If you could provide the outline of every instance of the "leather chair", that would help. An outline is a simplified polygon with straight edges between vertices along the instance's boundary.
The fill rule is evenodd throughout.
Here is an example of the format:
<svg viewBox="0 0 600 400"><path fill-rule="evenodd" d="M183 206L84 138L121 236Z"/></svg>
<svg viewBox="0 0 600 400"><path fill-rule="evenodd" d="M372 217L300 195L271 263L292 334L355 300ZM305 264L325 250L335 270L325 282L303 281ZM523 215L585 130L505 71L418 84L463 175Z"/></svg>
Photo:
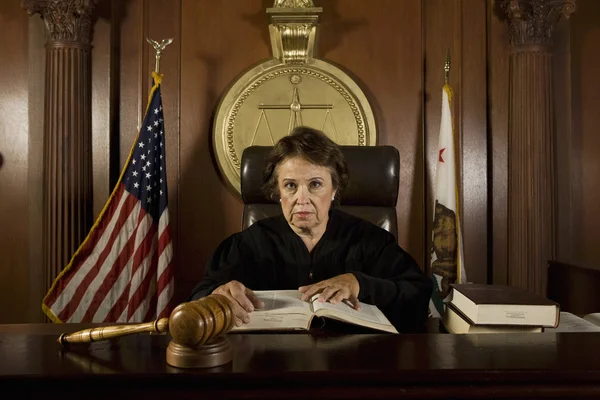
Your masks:
<svg viewBox="0 0 600 400"><path fill-rule="evenodd" d="M341 210L371 222L379 226L397 236L397 224L396 207L399 185L399 153L397 149L391 146L376 146L372 147L354 146L341 146L349 171L349 185L341 194ZM262 174L267 153L272 147L264 146L252 146L245 149L242 156L241 171L241 190L244 203L244 209L242 219L242 229L246 229L258 220L280 214L281 210L280 205L266 198L261 190L262 182Z"/></svg>

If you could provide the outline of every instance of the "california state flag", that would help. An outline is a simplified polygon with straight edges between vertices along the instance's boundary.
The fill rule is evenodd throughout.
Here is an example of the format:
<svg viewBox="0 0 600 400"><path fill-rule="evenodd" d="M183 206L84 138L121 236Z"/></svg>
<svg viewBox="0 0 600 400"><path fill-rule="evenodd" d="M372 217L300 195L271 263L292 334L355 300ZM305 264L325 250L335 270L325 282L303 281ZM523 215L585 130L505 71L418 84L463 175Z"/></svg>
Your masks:
<svg viewBox="0 0 600 400"><path fill-rule="evenodd" d="M436 172L436 182L435 201L432 234L431 263L432 278L434 285L434 289L430 303L430 314L434 317L440 317L444 310L444 303L448 301L452 283L467 283L464 266L463 245L459 212L460 208L459 193L457 185L457 167L455 155L454 137L451 106L452 96L452 88L447 84L443 88L442 108L438 148L439 154Z"/></svg>

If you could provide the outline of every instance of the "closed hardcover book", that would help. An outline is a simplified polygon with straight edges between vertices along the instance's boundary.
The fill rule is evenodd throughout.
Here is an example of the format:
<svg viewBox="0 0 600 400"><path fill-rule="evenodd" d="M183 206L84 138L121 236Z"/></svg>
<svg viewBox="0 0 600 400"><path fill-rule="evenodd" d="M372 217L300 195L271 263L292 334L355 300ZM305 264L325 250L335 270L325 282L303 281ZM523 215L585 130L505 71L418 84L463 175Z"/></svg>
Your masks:
<svg viewBox="0 0 600 400"><path fill-rule="evenodd" d="M477 325L473 324L464 316L449 303L446 308L443 319L444 326L449 333L456 334L511 333L539 333L543 332L543 328L540 326L506 325Z"/></svg>
<svg viewBox="0 0 600 400"><path fill-rule="evenodd" d="M560 310L558 304L539 295L515 287L500 285L462 284L453 284L453 288L451 304L465 316L475 325L514 325L556 327L559 322Z"/></svg>

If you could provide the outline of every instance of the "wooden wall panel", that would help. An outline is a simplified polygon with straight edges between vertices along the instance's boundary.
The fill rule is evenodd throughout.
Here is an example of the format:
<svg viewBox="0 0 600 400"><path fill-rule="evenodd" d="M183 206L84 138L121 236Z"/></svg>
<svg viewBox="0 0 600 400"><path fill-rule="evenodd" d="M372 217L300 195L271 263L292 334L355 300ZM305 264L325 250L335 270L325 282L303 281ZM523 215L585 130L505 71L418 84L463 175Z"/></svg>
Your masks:
<svg viewBox="0 0 600 400"><path fill-rule="evenodd" d="M338 0L324 3L319 50L322 58L341 66L355 77L366 93L373 106L379 135L378 144L392 145L399 149L401 162L400 171L400 191L397 205L399 242L418 262L423 268L425 264L423 210L424 175L422 88L423 73L422 24L422 5L420 0L407 0L400 2L393 0L370 2L358 0Z"/></svg>
<svg viewBox="0 0 600 400"><path fill-rule="evenodd" d="M577 4L577 11L572 15L570 41L571 45L572 113L572 171L573 233L573 258L572 263L589 266L600 269L600 247L598 241L600 234L598 227L600 220L600 136L598 132L598 110L600 110L600 75L597 70L600 63L599 45L600 41L600 2L593 0L579 0Z"/></svg>
<svg viewBox="0 0 600 400"><path fill-rule="evenodd" d="M508 100L509 92L508 88L509 78L509 36L508 27L494 1L490 0L487 11L487 33L488 37L487 66L488 77L487 82L488 93L487 102L490 156L489 160L491 164L489 192L490 226L490 237L492 244L488 250L491 254L490 266L492 270L491 282L497 284L508 284L508 244L507 240L508 230L508 200L507 196L508 180Z"/></svg>
<svg viewBox="0 0 600 400"><path fill-rule="evenodd" d="M43 170L44 158L43 154L44 146L44 99L45 77L45 25L41 18L29 18L28 23L28 64L28 104L29 108L28 125L28 157L27 161L28 175L28 209L29 229L28 238L20 238L27 242L29 261L29 297L28 318L23 320L29 322L42 322L45 318L41 310L41 302L47 290L44 283L43 256L42 252L43 246L42 223L43 217ZM27 291L27 287L17 289Z"/></svg>
<svg viewBox="0 0 600 400"><path fill-rule="evenodd" d="M463 0L455 4L460 4L460 19L458 24L460 45L459 72L460 70L459 89L455 96L460 99L457 128L460 133L462 202L463 210L464 245L465 265L468 281L478 283L488 283L488 164L488 139L486 98L487 100L486 19L486 2L478 0Z"/></svg>
<svg viewBox="0 0 600 400"><path fill-rule="evenodd" d="M142 121L144 109L146 105L150 78L147 66L148 46L144 38L148 35L147 10L150 6L150 0L136 0L138 1L118 2L113 13L113 23L119 24L117 43L118 48L113 50L119 57L119 61L113 74L118 74L120 83L116 100L119 104L117 117L118 123L118 135L111 144L113 151L117 151L118 157L114 161L118 165L111 165L111 186L114 186L129 153Z"/></svg>
<svg viewBox="0 0 600 400"><path fill-rule="evenodd" d="M554 87L555 133L555 152L556 160L555 164L556 184L556 244L556 260L572 260L573 235L572 178L572 154L571 83L571 60L570 51L571 45L570 40L571 20L563 20L556 26L553 55Z"/></svg>
<svg viewBox="0 0 600 400"><path fill-rule="evenodd" d="M28 15L22 11L18 2L1 2L0 7L0 24L3 28L3 36L10 39L3 42L3 61L0 65L0 225L0 305L0 322L24 322L27 318L29 299L28 244L28 184L28 109Z"/></svg>
<svg viewBox="0 0 600 400"><path fill-rule="evenodd" d="M91 77L92 83L92 164L93 198L93 215L94 219L98 216L108 198L111 189L109 179L110 163L111 105L111 58L112 44L111 37L112 1L104 1L99 3L95 11L95 22L92 39L91 62L92 73Z"/></svg>

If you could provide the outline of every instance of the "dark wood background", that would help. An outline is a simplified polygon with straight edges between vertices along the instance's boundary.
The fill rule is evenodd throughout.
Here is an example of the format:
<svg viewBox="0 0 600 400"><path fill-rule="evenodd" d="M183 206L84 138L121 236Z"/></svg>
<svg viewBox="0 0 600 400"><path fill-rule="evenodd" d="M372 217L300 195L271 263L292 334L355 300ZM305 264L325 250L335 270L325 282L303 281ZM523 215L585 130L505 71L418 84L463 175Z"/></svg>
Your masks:
<svg viewBox="0 0 600 400"><path fill-rule="evenodd" d="M379 144L395 145L401 153L401 186L398 204L399 242L426 268L430 238L444 59L448 48L452 54L451 82L455 91L455 125L460 139L462 208L467 276L470 282L507 283L507 183L509 38L507 25L492 0L315 0L322 8L318 56L344 68L360 85L372 102L379 131ZM273 0L101 0L96 10L92 44L93 164L94 210L98 215L119 175L145 108L154 58L144 38L175 38L161 60L167 140L167 163L171 220L173 225L178 299L182 299L203 274L204 263L221 240L240 229L242 201L220 180L211 150L212 119L217 103L229 83L251 65L271 56L265 9L272 6ZM29 17L16 0L0 2L0 25L4 28L0 73L0 323L41 321L40 302L47 288L43 287L41 246L43 141L44 25L39 16ZM600 268L599 224L600 220L600 141L596 117L600 108L599 46L600 40L600 1L578 0L576 13L557 27L554 60L557 134L558 224L558 260Z"/></svg>

